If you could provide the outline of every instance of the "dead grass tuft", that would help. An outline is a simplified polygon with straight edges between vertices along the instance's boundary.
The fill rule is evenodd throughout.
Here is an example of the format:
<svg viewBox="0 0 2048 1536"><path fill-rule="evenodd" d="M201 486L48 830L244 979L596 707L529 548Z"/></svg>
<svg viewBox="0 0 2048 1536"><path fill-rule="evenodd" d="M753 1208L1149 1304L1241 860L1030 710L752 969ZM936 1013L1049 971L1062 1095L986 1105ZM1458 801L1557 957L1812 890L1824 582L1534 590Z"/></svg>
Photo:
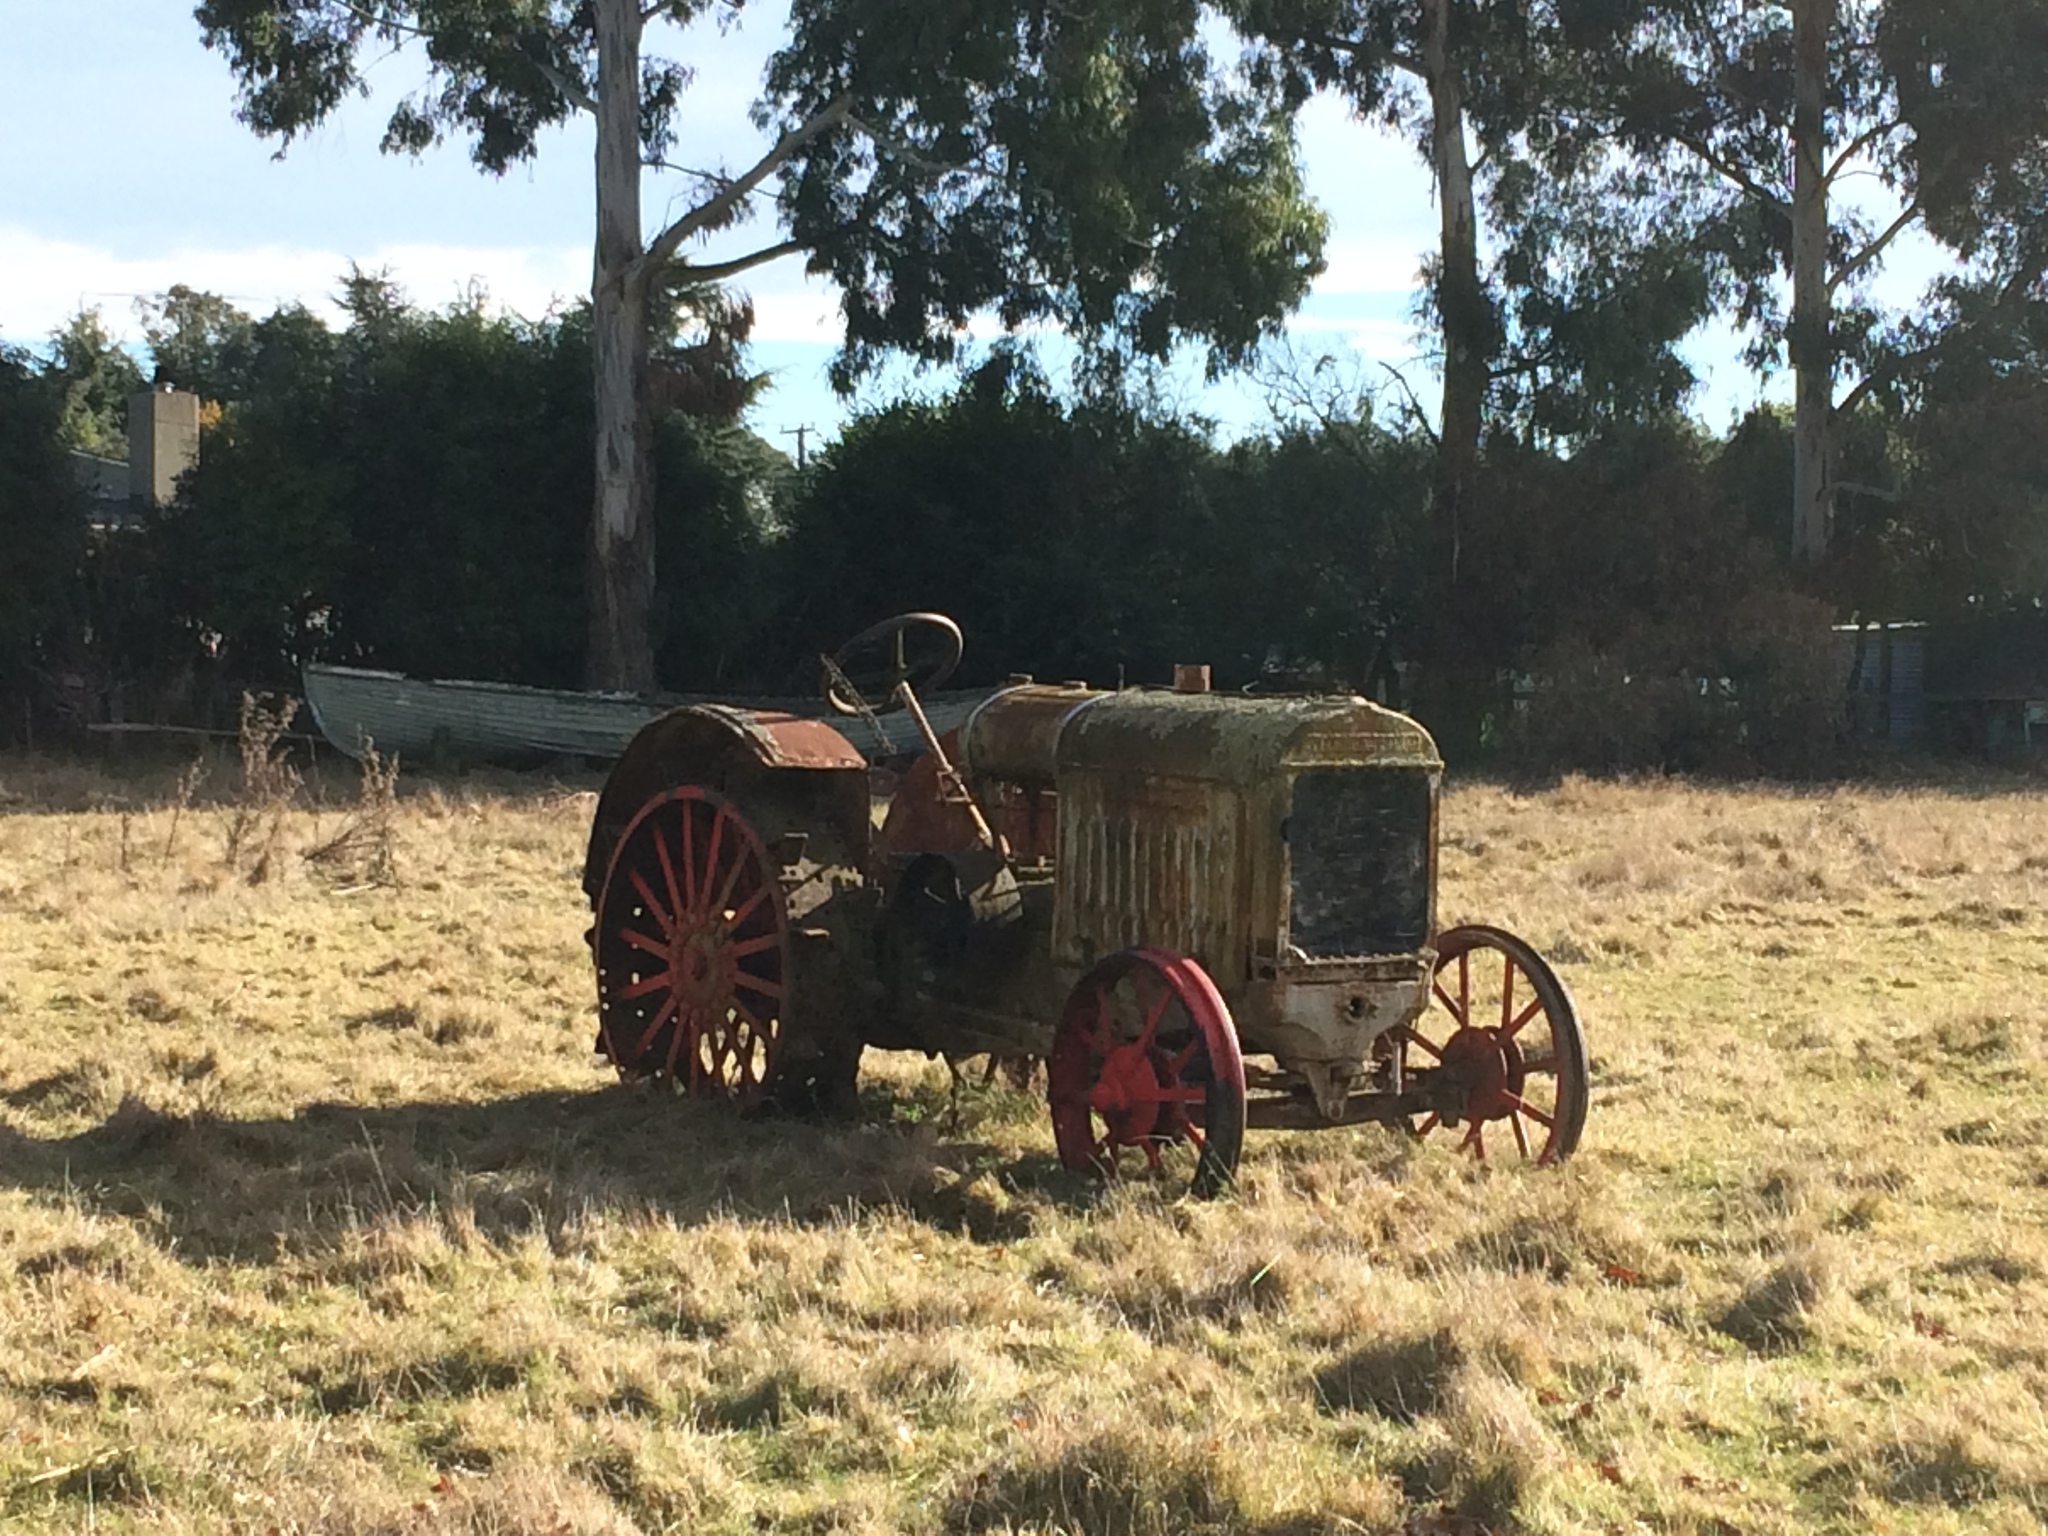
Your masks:
<svg viewBox="0 0 2048 1536"><path fill-rule="evenodd" d="M1448 1396L1452 1374L1462 1359L1458 1342L1449 1328L1431 1332L1377 1340L1319 1371L1314 1378L1318 1405L1331 1412L1371 1412L1406 1424L1438 1411Z"/></svg>
<svg viewBox="0 0 2048 1536"><path fill-rule="evenodd" d="M1778 1352L1800 1348L1811 1338L1813 1312L1835 1285L1835 1269L1828 1255L1810 1243L1797 1248L1744 1289L1736 1301L1721 1314L1716 1325L1721 1331L1758 1352Z"/></svg>

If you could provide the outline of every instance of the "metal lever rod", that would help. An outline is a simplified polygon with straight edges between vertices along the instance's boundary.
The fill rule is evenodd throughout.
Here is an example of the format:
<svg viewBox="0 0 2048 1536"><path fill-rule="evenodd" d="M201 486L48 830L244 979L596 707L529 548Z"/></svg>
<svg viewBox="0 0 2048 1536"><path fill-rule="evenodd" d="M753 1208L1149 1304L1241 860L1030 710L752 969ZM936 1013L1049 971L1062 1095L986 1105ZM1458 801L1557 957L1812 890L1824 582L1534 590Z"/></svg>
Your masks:
<svg viewBox="0 0 2048 1536"><path fill-rule="evenodd" d="M996 852L1007 862L1011 856L1007 842L996 835L968 788L963 777L950 761L908 681L897 682L893 697L912 717L934 761L942 795L954 795L966 807L982 845Z"/></svg>

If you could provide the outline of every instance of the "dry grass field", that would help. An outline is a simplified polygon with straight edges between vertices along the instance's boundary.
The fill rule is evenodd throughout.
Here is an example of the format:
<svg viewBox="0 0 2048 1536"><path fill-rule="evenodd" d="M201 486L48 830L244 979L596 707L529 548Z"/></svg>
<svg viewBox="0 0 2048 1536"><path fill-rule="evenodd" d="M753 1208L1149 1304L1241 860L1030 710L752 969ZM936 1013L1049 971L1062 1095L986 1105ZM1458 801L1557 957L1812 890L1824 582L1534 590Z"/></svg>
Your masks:
<svg viewBox="0 0 2048 1536"><path fill-rule="evenodd" d="M400 784L393 886L366 879L362 859L304 860L343 827L353 781L314 782L274 828L237 813L161 773L104 771L0 760L0 1528L45 1531L1114 1533L2030 1531L2048 1513L2048 816L2027 784L1807 791L1571 781L1540 794L1455 786L1446 797L1443 917L1517 928L1557 958L1588 1022L1595 1091L1583 1152L1566 1170L1485 1170L1375 1129L1250 1137L1238 1193L1214 1205L1169 1201L1139 1182L1098 1192L1060 1172L1035 1098L976 1090L950 1112L942 1064L871 1054L859 1124L755 1123L612 1082L590 1062L593 1009L576 875L592 785L509 779Z"/></svg>

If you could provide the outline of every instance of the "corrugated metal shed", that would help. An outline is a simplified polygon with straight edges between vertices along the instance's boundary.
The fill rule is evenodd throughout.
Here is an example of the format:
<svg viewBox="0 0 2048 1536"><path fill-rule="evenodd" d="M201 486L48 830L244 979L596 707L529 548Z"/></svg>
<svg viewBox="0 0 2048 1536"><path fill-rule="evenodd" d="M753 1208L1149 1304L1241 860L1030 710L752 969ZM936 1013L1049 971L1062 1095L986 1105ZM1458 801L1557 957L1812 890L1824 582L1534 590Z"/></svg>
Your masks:
<svg viewBox="0 0 2048 1536"><path fill-rule="evenodd" d="M1852 723L1857 734L1903 747L1921 739L1926 717L1925 683L1929 626L1918 621L1835 626L1839 666L1850 705Z"/></svg>

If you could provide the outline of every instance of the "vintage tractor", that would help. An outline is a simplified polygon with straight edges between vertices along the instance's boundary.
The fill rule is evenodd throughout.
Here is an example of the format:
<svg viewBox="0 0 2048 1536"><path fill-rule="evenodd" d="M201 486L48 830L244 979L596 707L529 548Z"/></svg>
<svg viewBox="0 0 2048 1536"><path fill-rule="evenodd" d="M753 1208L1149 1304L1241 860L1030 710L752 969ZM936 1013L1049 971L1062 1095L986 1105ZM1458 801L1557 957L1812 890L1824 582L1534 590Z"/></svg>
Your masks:
<svg viewBox="0 0 2048 1536"><path fill-rule="evenodd" d="M935 695L961 656L960 630L940 614L905 614L865 632L824 663L824 702L890 740L877 716L906 712L920 750L871 764L823 714L697 704L673 710L639 731L600 794L584 869L600 998L598 1047L626 1078L665 1078L676 1091L798 1111L847 1107L864 1047L1045 1060L1053 1134L1065 1165L1113 1173L1127 1152L1208 1195L1230 1182L1247 1127L1307 1129L1375 1121L1422 1136L1455 1129L1468 1152L1556 1163L1578 1145L1589 1101L1587 1051L1571 996L1531 946L1495 927L1435 928L1440 761L1431 736L1413 720L1358 697L1213 694L1204 668L1181 668L1175 689L1102 689L1021 679L984 694Z"/></svg>

